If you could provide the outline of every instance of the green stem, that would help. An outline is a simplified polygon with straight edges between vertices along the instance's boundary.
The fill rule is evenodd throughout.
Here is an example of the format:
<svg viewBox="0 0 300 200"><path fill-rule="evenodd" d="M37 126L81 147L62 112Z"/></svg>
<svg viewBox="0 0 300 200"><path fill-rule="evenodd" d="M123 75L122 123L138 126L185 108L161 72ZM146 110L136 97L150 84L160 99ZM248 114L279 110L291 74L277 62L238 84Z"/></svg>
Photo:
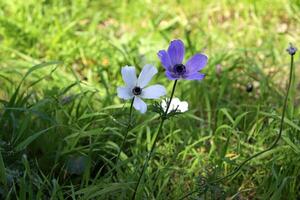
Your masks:
<svg viewBox="0 0 300 200"><path fill-rule="evenodd" d="M118 163L120 155L124 146L126 142L129 131L131 127L132 113L133 108L134 96L131 102L129 114L129 119L125 134L125 135L121 144L116 160L116 163Z"/></svg>
<svg viewBox="0 0 300 200"><path fill-rule="evenodd" d="M280 128L279 133L273 144L268 148L264 150L253 155L242 162L237 168L227 175L211 182L208 183L210 184L214 184L224 180L236 174L246 163L255 158L271 150L276 146L280 139L282 135L284 121L288 98L289 97L289 93L292 81L293 73L294 55L291 55L291 59L290 70L288 86L284 102L283 107L283 109L280 124ZM197 192L198 191L193 191L179 199L184 199L192 194Z"/></svg>
<svg viewBox="0 0 300 200"><path fill-rule="evenodd" d="M140 183L144 173L147 168L148 164L149 161L155 148L159 133L161 132L163 125L166 119L166 116L170 107L171 102L174 95L175 90L176 86L178 80L175 80L171 94L170 98L167 104L167 107L161 119L161 122L159 126L158 130L151 147L150 152L149 152L145 161L143 165L142 170L139 176L138 181L135 188L133 195L131 199L134 200L136 198L136 194Z"/></svg>

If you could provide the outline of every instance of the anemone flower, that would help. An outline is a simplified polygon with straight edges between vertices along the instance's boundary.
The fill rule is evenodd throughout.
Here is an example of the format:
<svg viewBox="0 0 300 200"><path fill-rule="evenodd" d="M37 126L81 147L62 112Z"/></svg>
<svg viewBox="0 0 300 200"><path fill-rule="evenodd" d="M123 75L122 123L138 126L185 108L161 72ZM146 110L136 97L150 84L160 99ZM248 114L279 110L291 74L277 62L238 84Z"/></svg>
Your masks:
<svg viewBox="0 0 300 200"><path fill-rule="evenodd" d="M185 101L180 101L180 99L175 97L173 98L172 99L170 103L169 109L167 113L171 113L169 112L176 110L176 112L180 112L182 113L187 111L188 109L188 103ZM165 112L166 110L168 101L170 100L168 99L161 101L161 105L164 110Z"/></svg>
<svg viewBox="0 0 300 200"><path fill-rule="evenodd" d="M295 55L295 54L297 50L297 48L291 43L290 43L288 48L286 49L289 54L291 55Z"/></svg>
<svg viewBox="0 0 300 200"><path fill-rule="evenodd" d="M173 40L170 44L167 51L165 50L160 50L157 54L162 64L166 70L166 75L168 79L173 80L183 79L192 80L201 80L203 79L205 75L198 72L201 70L206 66L208 58L205 54L198 53L194 55L189 59L187 61L184 65L183 60L185 52L185 48L183 42L180 40Z"/></svg>
<svg viewBox="0 0 300 200"><path fill-rule="evenodd" d="M121 74L122 72L122 77L126 85L117 88L118 97L119 97L126 100L134 98L133 102L133 106L134 108L144 114L147 110L147 105L142 99L142 98L147 99L157 99L166 94L166 90L163 86L158 84L146 87L151 80L153 76L157 73L157 69L152 65L148 64L146 64L143 68L138 78L137 78L136 74L135 67L131 66L128 66L122 67Z"/></svg>

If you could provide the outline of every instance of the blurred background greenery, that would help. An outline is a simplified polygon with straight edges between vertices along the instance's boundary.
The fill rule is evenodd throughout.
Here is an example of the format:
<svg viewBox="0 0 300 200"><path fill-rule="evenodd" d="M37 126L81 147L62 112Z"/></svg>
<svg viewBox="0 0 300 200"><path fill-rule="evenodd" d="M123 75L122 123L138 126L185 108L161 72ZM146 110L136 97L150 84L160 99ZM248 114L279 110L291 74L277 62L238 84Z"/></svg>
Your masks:
<svg viewBox="0 0 300 200"><path fill-rule="evenodd" d="M278 148L252 161L237 175L218 184L208 186L207 181L227 174L247 157L270 146L277 136L288 74L290 57L285 50L289 42L299 45L300 25L300 0L294 0L181 0L174 1L142 0L128 1L90 0L1 0L0 5L0 95L0 194L9 199L128 199L137 177L137 171L141 165L159 121L151 110L146 115L134 114L136 125L131 132L126 148L121 154L122 164L115 165L114 158L118 151L129 106L116 97L116 87L122 84L120 70L123 65L133 65L140 69L146 63L156 64L160 72L154 81L164 84L170 92L172 84L165 77L156 55L157 51L166 48L172 39L181 38L186 45L187 57L199 51L209 55L209 63L205 70L206 79L201 82L180 81L175 96L189 102L190 111L168 122L159 143L156 154L147 171L138 198L143 199L178 199L185 194L194 191L188 198L221 199L295 199L300 196L299 170L300 164L299 109L298 58L296 54L295 78L288 107L284 133ZM253 87L252 92L246 89L249 84ZM117 179L112 171L117 171ZM44 65L35 65L52 61ZM28 76L21 82L28 71Z"/></svg>

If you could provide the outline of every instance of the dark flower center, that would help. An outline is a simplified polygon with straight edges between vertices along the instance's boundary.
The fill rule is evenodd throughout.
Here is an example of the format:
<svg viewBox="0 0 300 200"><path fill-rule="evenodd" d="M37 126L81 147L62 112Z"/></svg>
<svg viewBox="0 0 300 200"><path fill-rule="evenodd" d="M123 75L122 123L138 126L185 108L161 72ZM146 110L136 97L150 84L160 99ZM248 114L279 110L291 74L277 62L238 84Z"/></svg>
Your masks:
<svg viewBox="0 0 300 200"><path fill-rule="evenodd" d="M174 69L174 72L179 75L181 75L185 73L186 71L186 67L182 64L176 64L173 69Z"/></svg>
<svg viewBox="0 0 300 200"><path fill-rule="evenodd" d="M143 90L139 87L137 86L132 89L132 93L135 95L140 95L142 91Z"/></svg>

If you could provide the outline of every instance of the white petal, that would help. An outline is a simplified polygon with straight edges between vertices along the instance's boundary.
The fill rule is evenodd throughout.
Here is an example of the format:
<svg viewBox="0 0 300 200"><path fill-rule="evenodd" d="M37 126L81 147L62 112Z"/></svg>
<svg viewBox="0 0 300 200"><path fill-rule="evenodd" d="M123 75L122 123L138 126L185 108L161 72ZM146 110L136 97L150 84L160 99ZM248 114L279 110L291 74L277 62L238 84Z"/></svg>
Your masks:
<svg viewBox="0 0 300 200"><path fill-rule="evenodd" d="M179 112L186 112L188 109L188 103L186 101L182 101L184 102L181 102L178 109L181 111Z"/></svg>
<svg viewBox="0 0 300 200"><path fill-rule="evenodd" d="M161 106L165 112L167 105L167 100L165 98L163 101L162 99Z"/></svg>
<svg viewBox="0 0 300 200"><path fill-rule="evenodd" d="M134 108L142 113L145 113L147 110L147 106L145 102L138 97L136 96L133 103Z"/></svg>
<svg viewBox="0 0 300 200"><path fill-rule="evenodd" d="M176 108L178 104L179 106L180 102L179 98L175 97L172 99L171 105L172 104L173 106L174 104Z"/></svg>
<svg viewBox="0 0 300 200"><path fill-rule="evenodd" d="M180 98L173 97L172 101L171 101L168 111L169 114L172 110L178 109L175 111L180 112L186 112L188 109L188 103L186 101L182 101L182 102L178 99ZM165 112L167 105L167 101L169 101L169 99L167 99L162 101L161 105Z"/></svg>
<svg viewBox="0 0 300 200"><path fill-rule="evenodd" d="M131 91L131 88L127 87L118 87L117 90L118 97L126 100L134 98L133 97L133 95Z"/></svg>
<svg viewBox="0 0 300 200"><path fill-rule="evenodd" d="M143 89L142 92L141 96L142 98L151 99L156 99L161 97L162 96L166 95L166 90L164 86L160 85L156 84L158 85L153 85Z"/></svg>
<svg viewBox="0 0 300 200"><path fill-rule="evenodd" d="M161 105L164 111L166 111L168 102L169 100L169 98L164 98L166 99L162 100ZM172 100L167 113L170 113L171 109L172 111L173 109L172 105L173 106L172 104L173 100Z"/></svg>
<svg viewBox="0 0 300 200"><path fill-rule="evenodd" d="M127 86L128 86L132 87L136 85L137 81L136 73L135 68L136 67L130 66L124 66L126 67L122 67L121 74L122 72L122 77Z"/></svg>
<svg viewBox="0 0 300 200"><path fill-rule="evenodd" d="M172 99L168 112L168 113L172 111L172 110L176 110L177 108L177 111L180 103L180 100L179 99L175 97L175 98Z"/></svg>
<svg viewBox="0 0 300 200"><path fill-rule="evenodd" d="M146 86L151 80L154 75L158 72L156 68L152 65L148 64L146 64L143 68L139 76L137 81L137 85L141 87L142 88Z"/></svg>

